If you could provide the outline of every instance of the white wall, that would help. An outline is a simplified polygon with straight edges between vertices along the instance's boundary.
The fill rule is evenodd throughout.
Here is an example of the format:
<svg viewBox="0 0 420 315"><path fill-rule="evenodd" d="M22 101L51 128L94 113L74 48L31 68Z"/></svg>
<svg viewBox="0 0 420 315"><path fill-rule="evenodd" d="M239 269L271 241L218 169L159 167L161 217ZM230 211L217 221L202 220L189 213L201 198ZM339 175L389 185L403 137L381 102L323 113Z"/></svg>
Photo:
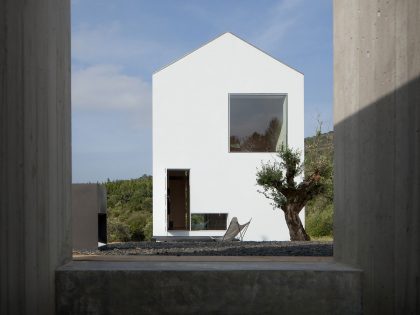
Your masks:
<svg viewBox="0 0 420 315"><path fill-rule="evenodd" d="M289 236L282 210L273 210L267 199L257 192L256 179L256 169L262 162L275 159L274 153L229 153L228 93L288 93L288 145L303 151L304 145L304 98L303 75L276 60L231 34L227 33L153 75L153 236L180 235L223 235L225 231L166 231L166 208L165 169L190 169L190 213L229 213L228 222L234 216L238 217L239 222L243 223L253 218L245 239L250 240L288 240Z"/></svg>

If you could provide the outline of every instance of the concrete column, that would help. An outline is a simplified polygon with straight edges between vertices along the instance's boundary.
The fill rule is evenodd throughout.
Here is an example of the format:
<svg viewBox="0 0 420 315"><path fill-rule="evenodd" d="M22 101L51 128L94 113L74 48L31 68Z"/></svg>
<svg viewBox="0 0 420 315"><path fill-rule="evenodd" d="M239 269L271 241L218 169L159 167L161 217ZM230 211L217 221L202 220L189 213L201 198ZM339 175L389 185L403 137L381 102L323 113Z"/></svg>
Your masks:
<svg viewBox="0 0 420 315"><path fill-rule="evenodd" d="M12 0L1 0L0 6L0 217L0 314L53 314L55 309L54 278L55 269L71 259L71 139L70 84L70 4L68 0L38 0L34 1Z"/></svg>
<svg viewBox="0 0 420 315"><path fill-rule="evenodd" d="M406 0L374 1L358 0L352 1L334 0L334 55L335 185L335 259L364 269L363 301L365 314L420 314L420 85L420 0Z"/></svg>

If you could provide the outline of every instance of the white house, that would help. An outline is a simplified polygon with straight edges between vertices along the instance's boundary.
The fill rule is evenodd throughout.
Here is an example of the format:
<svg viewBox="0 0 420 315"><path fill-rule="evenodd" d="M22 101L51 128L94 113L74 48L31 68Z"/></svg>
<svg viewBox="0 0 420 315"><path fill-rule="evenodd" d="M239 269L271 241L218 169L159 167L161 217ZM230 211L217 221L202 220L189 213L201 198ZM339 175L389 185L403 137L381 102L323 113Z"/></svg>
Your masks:
<svg viewBox="0 0 420 315"><path fill-rule="evenodd" d="M153 234L155 238L176 236L180 237L223 236L232 217L237 217L241 224L253 218L244 240L260 241L265 240L289 240L289 235L282 210L273 210L269 200L259 193L256 183L256 171L262 161L275 160L275 149L283 143L304 151L304 75L231 33L226 33L160 70L153 75Z"/></svg>

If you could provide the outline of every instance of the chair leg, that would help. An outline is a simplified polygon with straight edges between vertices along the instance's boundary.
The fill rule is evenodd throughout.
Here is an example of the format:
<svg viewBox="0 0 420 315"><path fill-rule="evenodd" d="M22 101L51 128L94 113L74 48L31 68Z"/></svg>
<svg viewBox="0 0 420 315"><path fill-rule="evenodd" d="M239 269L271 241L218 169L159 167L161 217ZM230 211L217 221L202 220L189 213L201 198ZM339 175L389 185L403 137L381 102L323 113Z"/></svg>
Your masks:
<svg viewBox="0 0 420 315"><path fill-rule="evenodd" d="M243 241L243 237L244 237L247 230L251 221L250 220L241 232L240 230L241 241Z"/></svg>

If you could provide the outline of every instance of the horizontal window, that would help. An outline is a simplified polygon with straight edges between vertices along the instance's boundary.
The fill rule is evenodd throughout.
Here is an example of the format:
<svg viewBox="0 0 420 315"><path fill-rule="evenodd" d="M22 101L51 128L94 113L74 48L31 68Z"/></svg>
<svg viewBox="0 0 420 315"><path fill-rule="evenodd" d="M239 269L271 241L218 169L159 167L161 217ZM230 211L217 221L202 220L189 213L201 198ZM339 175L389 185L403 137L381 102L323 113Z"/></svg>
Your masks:
<svg viewBox="0 0 420 315"><path fill-rule="evenodd" d="M228 214L226 213L191 213L191 230L226 230L227 222L227 218Z"/></svg>
<svg viewBox="0 0 420 315"><path fill-rule="evenodd" d="M275 152L282 144L286 144L287 95L281 94L260 95L254 94L230 94L229 105L229 132L230 152Z"/></svg>

